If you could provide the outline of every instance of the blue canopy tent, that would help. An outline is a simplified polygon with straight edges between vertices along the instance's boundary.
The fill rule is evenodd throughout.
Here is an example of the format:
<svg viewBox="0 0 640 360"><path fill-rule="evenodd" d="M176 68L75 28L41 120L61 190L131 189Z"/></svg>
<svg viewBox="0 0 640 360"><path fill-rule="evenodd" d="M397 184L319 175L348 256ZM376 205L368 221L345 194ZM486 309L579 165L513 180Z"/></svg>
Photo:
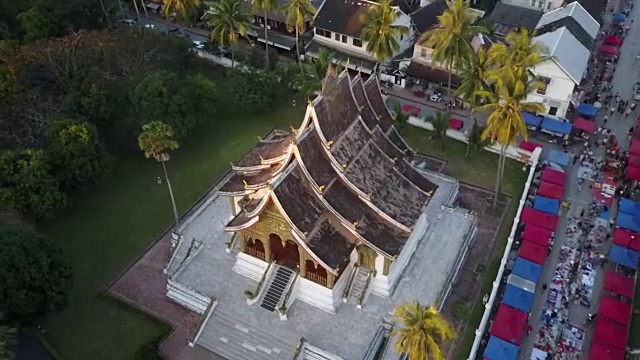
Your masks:
<svg viewBox="0 0 640 360"><path fill-rule="evenodd" d="M523 112L522 115L526 125L532 127L537 128L541 123L543 118L534 114L527 112Z"/></svg>
<svg viewBox="0 0 640 360"><path fill-rule="evenodd" d="M610 217L610 209L605 207L600 213L599 216L602 219L609 221Z"/></svg>
<svg viewBox="0 0 640 360"><path fill-rule="evenodd" d="M621 198L618 206L619 212L621 212L629 214L635 216L640 216L640 202L635 202L627 198L622 197L624 198Z"/></svg>
<svg viewBox="0 0 640 360"><path fill-rule="evenodd" d="M609 259L613 262L627 267L633 269L637 269L638 265L638 261L640 256L639 252L614 244L611 248L609 255Z"/></svg>
<svg viewBox="0 0 640 360"><path fill-rule="evenodd" d="M534 202L533 209L541 211L550 214L557 215L559 210L560 204L559 200L549 198L542 196L536 196Z"/></svg>
<svg viewBox="0 0 640 360"><path fill-rule="evenodd" d="M566 168L568 165L570 161L570 155L566 153L559 151L553 150L549 150L548 155L547 153L546 159L551 162L555 163L560 166L564 168Z"/></svg>
<svg viewBox="0 0 640 360"><path fill-rule="evenodd" d="M512 273L519 277L532 282L537 283L540 277L542 270L542 266L531 261L518 257L513 268Z"/></svg>
<svg viewBox="0 0 640 360"><path fill-rule="evenodd" d="M555 134L566 135L570 133L573 125L571 123L558 120L546 117L545 117L541 124L541 130Z"/></svg>
<svg viewBox="0 0 640 360"><path fill-rule="evenodd" d="M579 113L584 117L591 118L597 116L599 109L591 104L583 103L582 103L578 106L577 111Z"/></svg>
<svg viewBox="0 0 640 360"><path fill-rule="evenodd" d="M636 233L640 233L640 218L624 212L619 212L617 217L617 221L616 225L620 227L631 231Z"/></svg>
<svg viewBox="0 0 640 360"><path fill-rule="evenodd" d="M622 13L617 13L614 15L614 19L619 22L622 22L626 21L626 16Z"/></svg>
<svg viewBox="0 0 640 360"><path fill-rule="evenodd" d="M491 336L488 342L483 355L485 359L494 360L516 360L518 355L519 350L519 346L510 343L494 336Z"/></svg>
<svg viewBox="0 0 640 360"><path fill-rule="evenodd" d="M505 290L504 297L503 295L502 303L524 312L529 313L531 309L534 299L534 293L507 283Z"/></svg>

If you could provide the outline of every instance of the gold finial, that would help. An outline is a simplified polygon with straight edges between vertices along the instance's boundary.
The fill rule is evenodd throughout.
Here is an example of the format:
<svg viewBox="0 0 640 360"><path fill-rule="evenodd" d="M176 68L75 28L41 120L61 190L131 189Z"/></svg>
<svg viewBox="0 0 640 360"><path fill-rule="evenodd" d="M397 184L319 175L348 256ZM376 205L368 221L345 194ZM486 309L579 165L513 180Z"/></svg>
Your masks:
<svg viewBox="0 0 640 360"><path fill-rule="evenodd" d="M324 190L325 186L323 184L321 187L320 185L318 189L321 194L323 190Z"/></svg>
<svg viewBox="0 0 640 360"><path fill-rule="evenodd" d="M357 221L353 223L352 222L352 226L355 230L357 228L358 222Z"/></svg>
<svg viewBox="0 0 640 360"><path fill-rule="evenodd" d="M432 196L433 192L433 190L431 190L427 192L428 197L429 196Z"/></svg>
<svg viewBox="0 0 640 360"><path fill-rule="evenodd" d="M395 163L397 159L398 158L395 157L391 158L392 163Z"/></svg>
<svg viewBox="0 0 640 360"><path fill-rule="evenodd" d="M344 171L346 169L347 165L348 164L342 164L340 167L341 171Z"/></svg>
<svg viewBox="0 0 640 360"><path fill-rule="evenodd" d="M290 125L290 129L293 134L296 135L297 135L298 131L297 129Z"/></svg>
<svg viewBox="0 0 640 360"><path fill-rule="evenodd" d="M261 161L261 162L265 160L262 156L259 156L259 157Z"/></svg>
<svg viewBox="0 0 640 360"><path fill-rule="evenodd" d="M247 182L245 181L247 180L242 180L244 185L245 190L248 186L249 186Z"/></svg>
<svg viewBox="0 0 640 360"><path fill-rule="evenodd" d="M269 190L272 190L273 188L273 184L269 183L267 186L268 191Z"/></svg>
<svg viewBox="0 0 640 360"><path fill-rule="evenodd" d="M333 144L333 140L329 141L326 143L327 148L331 148L332 144Z"/></svg>
<svg viewBox="0 0 640 360"><path fill-rule="evenodd" d="M257 136L258 140L261 141L262 141L262 140L261 136Z"/></svg>
<svg viewBox="0 0 640 360"><path fill-rule="evenodd" d="M233 168L234 165L233 162L230 162L230 164Z"/></svg>
<svg viewBox="0 0 640 360"><path fill-rule="evenodd" d="M309 232L304 232L302 233L305 238L307 237L308 233Z"/></svg>
<svg viewBox="0 0 640 360"><path fill-rule="evenodd" d="M371 200L372 195L371 191L370 193L366 194L367 198L367 200Z"/></svg>
<svg viewBox="0 0 640 360"><path fill-rule="evenodd" d="M348 57L345 63L345 70L349 69L350 59L350 57Z"/></svg>

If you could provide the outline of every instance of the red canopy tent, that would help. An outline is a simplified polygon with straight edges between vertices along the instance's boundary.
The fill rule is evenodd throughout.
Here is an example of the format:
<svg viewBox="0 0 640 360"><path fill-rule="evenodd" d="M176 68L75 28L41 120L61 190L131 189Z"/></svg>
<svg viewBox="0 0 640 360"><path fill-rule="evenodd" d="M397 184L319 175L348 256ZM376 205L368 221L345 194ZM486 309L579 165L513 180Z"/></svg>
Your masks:
<svg viewBox="0 0 640 360"><path fill-rule="evenodd" d="M404 104L401 109L404 112L412 115L415 116L419 114L421 110L418 107L410 105L411 104Z"/></svg>
<svg viewBox="0 0 640 360"><path fill-rule="evenodd" d="M618 46L622 44L623 40L621 37L614 36L608 35L610 36L605 36L603 39L603 43L609 45L614 45Z"/></svg>
<svg viewBox="0 0 640 360"><path fill-rule="evenodd" d="M640 155L640 139L633 139L631 143L629 151L630 151L630 154L635 155Z"/></svg>
<svg viewBox="0 0 640 360"><path fill-rule="evenodd" d="M581 117L578 118L573 121L573 127L588 133L592 133L596 130L597 126L596 122L594 121L587 120Z"/></svg>
<svg viewBox="0 0 640 360"><path fill-rule="evenodd" d="M635 287L635 282L634 278L625 276L619 273L611 271L607 271L605 274L603 289L612 293L620 295L630 299L633 299Z"/></svg>
<svg viewBox="0 0 640 360"><path fill-rule="evenodd" d="M546 259L548 252L547 247L534 243L535 242L524 241L521 246L518 252L518 256L522 258L526 259L538 264L543 265Z"/></svg>
<svg viewBox="0 0 640 360"><path fill-rule="evenodd" d="M605 54L610 55L617 55L618 53L618 48L614 46L608 45L601 45L599 49L599 51Z"/></svg>
<svg viewBox="0 0 640 360"><path fill-rule="evenodd" d="M640 156L636 155L631 155L628 162L630 167L631 166L640 167Z"/></svg>
<svg viewBox="0 0 640 360"><path fill-rule="evenodd" d="M616 228L614 234L614 244L637 251L640 251L640 234L635 233L621 228Z"/></svg>
<svg viewBox="0 0 640 360"><path fill-rule="evenodd" d="M603 317L622 325L628 325L630 321L632 309L631 305L615 298L608 296L602 296L598 311L598 316Z"/></svg>
<svg viewBox="0 0 640 360"><path fill-rule="evenodd" d="M632 166L628 166L626 170L626 175L625 175L627 179L635 180L640 181L640 167Z"/></svg>
<svg viewBox="0 0 640 360"><path fill-rule="evenodd" d="M591 345L589 356L589 360L624 360L625 352L624 350L593 341Z"/></svg>
<svg viewBox="0 0 640 360"><path fill-rule="evenodd" d="M613 322L603 318L597 318L593 339L597 342L604 344L608 344L614 347L625 350L628 336L628 329L627 327Z"/></svg>
<svg viewBox="0 0 640 360"><path fill-rule="evenodd" d="M493 335L503 340L516 345L519 345L522 338L525 326L528 318L527 314L503 304L502 303L499 307L490 330L491 335Z"/></svg>
<svg viewBox="0 0 640 360"><path fill-rule="evenodd" d="M531 208L525 207L522 211L520 220L525 223L529 224L529 223L543 228L548 230L555 231L557 224L558 220L558 216L545 213Z"/></svg>
<svg viewBox="0 0 640 360"><path fill-rule="evenodd" d="M546 247L549 243L550 239L551 239L552 231L546 229L532 224L526 224L522 236L523 240L541 245Z"/></svg>
<svg viewBox="0 0 640 360"><path fill-rule="evenodd" d="M462 120L461 120L453 118L449 119L450 128L455 130L459 130L463 127L464 123Z"/></svg>
<svg viewBox="0 0 640 360"><path fill-rule="evenodd" d="M564 172L553 169L549 167L548 167L544 169L542 176L542 181L554 184L561 186L563 186L566 180L566 175Z"/></svg>
<svg viewBox="0 0 640 360"><path fill-rule="evenodd" d="M546 181L542 181L538 189L537 195L539 195L550 198L555 199L561 200L563 196L563 187Z"/></svg>
<svg viewBox="0 0 640 360"><path fill-rule="evenodd" d="M524 140L519 144L519 148L532 152L537 148L542 146L541 145Z"/></svg>

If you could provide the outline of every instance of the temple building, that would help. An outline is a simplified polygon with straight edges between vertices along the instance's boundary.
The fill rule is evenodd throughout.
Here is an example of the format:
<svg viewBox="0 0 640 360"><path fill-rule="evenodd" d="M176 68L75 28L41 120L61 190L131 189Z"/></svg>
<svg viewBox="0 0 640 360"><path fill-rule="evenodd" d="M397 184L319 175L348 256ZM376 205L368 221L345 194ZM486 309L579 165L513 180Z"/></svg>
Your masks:
<svg viewBox="0 0 640 360"><path fill-rule="evenodd" d="M262 140L240 161L233 164L230 174L205 197L183 224L180 241L166 270L169 277L167 297L203 315L204 320L193 344L195 348L206 349L229 359L364 359L388 350L387 335L394 325L388 314L398 302L413 300L441 305L449 292L476 232L475 216L457 205L458 184L456 180L420 166L421 156L409 147L395 127L375 77L366 80L330 70L323 83L322 94L309 104L300 128L285 131L275 130ZM336 345L343 336L352 337L361 347L343 350ZM237 302L238 294L246 295L246 304ZM363 329L348 329L359 324ZM350 331L363 332L357 336Z"/></svg>

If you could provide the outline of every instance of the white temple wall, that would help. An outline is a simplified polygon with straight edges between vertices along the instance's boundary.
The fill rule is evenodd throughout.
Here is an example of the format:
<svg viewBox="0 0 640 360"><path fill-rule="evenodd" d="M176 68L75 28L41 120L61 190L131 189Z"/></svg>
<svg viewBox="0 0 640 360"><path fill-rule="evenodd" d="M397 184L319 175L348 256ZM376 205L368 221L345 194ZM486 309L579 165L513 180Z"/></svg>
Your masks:
<svg viewBox="0 0 640 360"><path fill-rule="evenodd" d="M335 313L337 307L334 303L334 298L337 297L341 300L341 293L338 295L334 295L334 291L304 278L300 278L297 298L298 299L330 313Z"/></svg>
<svg viewBox="0 0 640 360"><path fill-rule="evenodd" d="M268 266L267 262L241 252L238 252L236 262L232 270L242 275L250 278L256 281L260 281L262 277Z"/></svg>

